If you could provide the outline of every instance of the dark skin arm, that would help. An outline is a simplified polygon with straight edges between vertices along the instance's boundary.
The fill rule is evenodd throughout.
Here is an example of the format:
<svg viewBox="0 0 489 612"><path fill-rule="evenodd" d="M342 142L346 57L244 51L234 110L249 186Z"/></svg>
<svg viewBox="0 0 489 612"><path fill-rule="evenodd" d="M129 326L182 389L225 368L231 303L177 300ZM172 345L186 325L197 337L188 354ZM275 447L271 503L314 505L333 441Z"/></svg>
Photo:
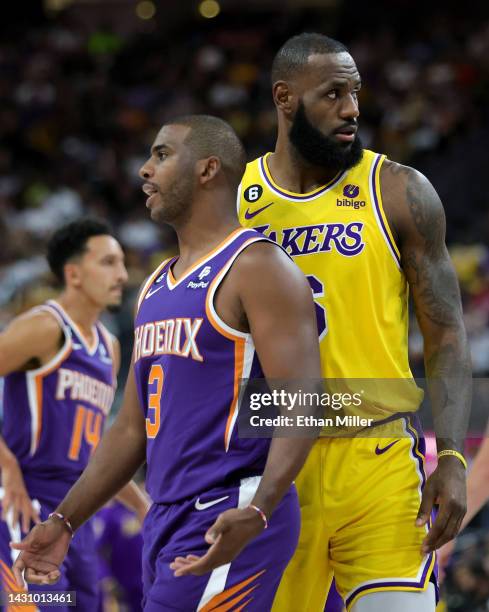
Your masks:
<svg viewBox="0 0 489 612"><path fill-rule="evenodd" d="M471 367L469 351L463 320L459 286L445 243L446 222L442 204L435 190L426 178L415 170L386 160L381 169L381 187L385 210L401 254L401 264L408 281L413 299L417 318L424 341L424 360L437 440L437 451L451 449L462 453L471 400ZM459 459L451 455L440 458L436 469L426 482L416 523L420 527L428 522L434 504L440 505L438 515L423 543L423 552L427 553L440 547L457 534L466 510L466 490L465 469Z"/></svg>
<svg viewBox="0 0 489 612"><path fill-rule="evenodd" d="M141 525L142 525L145 517L150 507L151 502L147 495L144 493L134 481L130 481L119 491L115 498L127 508L131 510L136 514ZM118 373L120 368L121 356L121 350L119 341L115 338L113 338L113 343L115 366L115 372Z"/></svg>
<svg viewBox="0 0 489 612"><path fill-rule="evenodd" d="M316 320L310 287L302 273L280 249L268 243L258 243L248 247L235 263L228 276L224 281L216 299L216 310L224 321L234 328L251 332L264 374L267 379L296 380L319 380L321 376ZM176 558L171 565L177 577L189 574L201 575L233 560L249 542L263 530L264 524L261 518L252 508L224 511L206 533L206 542L212 545L202 558L192 555ZM268 518L287 491L303 465L316 438L273 438L262 480L251 503L262 509Z"/></svg>

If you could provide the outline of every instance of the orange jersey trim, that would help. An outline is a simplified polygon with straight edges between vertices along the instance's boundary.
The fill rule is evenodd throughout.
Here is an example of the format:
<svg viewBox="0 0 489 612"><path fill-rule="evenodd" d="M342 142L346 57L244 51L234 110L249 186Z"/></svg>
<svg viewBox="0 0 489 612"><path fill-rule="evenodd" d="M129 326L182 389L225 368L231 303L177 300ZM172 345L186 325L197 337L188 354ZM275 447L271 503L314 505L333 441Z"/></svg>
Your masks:
<svg viewBox="0 0 489 612"><path fill-rule="evenodd" d="M16 582L15 577L12 570L4 561L0 559L0 569L2 581L4 587L3 590L8 593L25 593L27 590L18 586ZM6 605L7 612L37 612L37 607L33 605L25 605L19 606L14 604Z"/></svg>
<svg viewBox="0 0 489 612"><path fill-rule="evenodd" d="M178 280L175 279L170 267L168 271L168 281L170 289L172 289L182 281L201 265L229 243L240 233L247 231L245 228L239 227L230 234L214 248L200 258L183 272Z"/></svg>
<svg viewBox="0 0 489 612"><path fill-rule="evenodd" d="M39 373L34 375L33 381L35 392L35 399L36 405L35 407L37 415L37 431L36 435L35 448L31 450L33 454L37 449L39 445L42 429L43 399L43 379L57 369L61 364L72 352L72 346L71 342L68 342L61 354L58 355L55 362L50 365L49 369L43 370Z"/></svg>
<svg viewBox="0 0 489 612"><path fill-rule="evenodd" d="M235 341L235 363L234 376L233 397L230 408L226 424L224 436L224 442L226 453L229 448L231 433L231 426L234 421L235 413L236 413L239 395L239 389L240 381L242 378L244 363L245 340Z"/></svg>
<svg viewBox="0 0 489 612"><path fill-rule="evenodd" d="M235 360L233 394L233 398L230 407L225 429L224 438L224 443L226 451L228 450L232 431L232 425L235 421L235 417L238 403L240 382L243 376L245 348L247 339L251 336L249 333L234 330L229 326L224 327L224 322L221 323L216 317L213 301L216 288L223 279L236 259L243 251L246 247L255 242L266 241L268 240L261 236L256 236L245 241L230 259L222 267L208 288L205 305L207 319L217 332L235 343Z"/></svg>

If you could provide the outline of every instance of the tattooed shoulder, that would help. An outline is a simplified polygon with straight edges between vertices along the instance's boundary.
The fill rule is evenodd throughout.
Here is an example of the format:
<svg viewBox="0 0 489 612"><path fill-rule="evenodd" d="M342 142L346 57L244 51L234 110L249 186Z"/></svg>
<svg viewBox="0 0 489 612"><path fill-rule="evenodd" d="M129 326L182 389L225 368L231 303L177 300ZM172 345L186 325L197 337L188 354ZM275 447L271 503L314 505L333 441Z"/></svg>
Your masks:
<svg viewBox="0 0 489 612"><path fill-rule="evenodd" d="M445 252L445 240L446 222L443 207L439 197L432 185L422 174L412 169L411 168L407 177L406 192L406 200L411 217L418 232L420 237L424 242L427 256L435 257Z"/></svg>
<svg viewBox="0 0 489 612"><path fill-rule="evenodd" d="M402 266L413 292L415 307L418 315L425 317L438 326L447 327L457 326L460 321L460 297L457 280L445 244L446 221L442 204L439 197L430 182L421 173L405 166L398 187L398 202L404 216L401 243L401 260Z"/></svg>
<svg viewBox="0 0 489 612"><path fill-rule="evenodd" d="M438 247L444 247L445 227L445 216L441 201L431 183L421 173L410 167L387 160L383 164L381 176L382 195L387 216L391 224L395 227L399 246L406 241L408 235L413 238L413 234L418 234L419 239L425 242L427 250L434 256Z"/></svg>

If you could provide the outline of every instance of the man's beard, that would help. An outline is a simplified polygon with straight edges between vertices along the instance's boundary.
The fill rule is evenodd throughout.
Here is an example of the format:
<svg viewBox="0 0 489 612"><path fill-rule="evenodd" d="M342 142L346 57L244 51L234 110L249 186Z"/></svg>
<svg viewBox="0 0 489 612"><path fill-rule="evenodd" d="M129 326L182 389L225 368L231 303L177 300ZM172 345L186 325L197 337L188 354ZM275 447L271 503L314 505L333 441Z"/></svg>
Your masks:
<svg viewBox="0 0 489 612"><path fill-rule="evenodd" d="M152 210L151 218L158 223L166 223L173 226L175 223L180 225L186 220L189 214L193 197L193 184L183 174L170 185L166 187L164 194L160 193L162 202L160 208Z"/></svg>
<svg viewBox="0 0 489 612"><path fill-rule="evenodd" d="M360 139L357 135L350 146L346 146L321 133L321 131L313 126L306 116L304 105L301 99L289 133L289 138L291 143L297 151L306 161L315 166L336 170L347 170L358 164L363 157L363 146Z"/></svg>

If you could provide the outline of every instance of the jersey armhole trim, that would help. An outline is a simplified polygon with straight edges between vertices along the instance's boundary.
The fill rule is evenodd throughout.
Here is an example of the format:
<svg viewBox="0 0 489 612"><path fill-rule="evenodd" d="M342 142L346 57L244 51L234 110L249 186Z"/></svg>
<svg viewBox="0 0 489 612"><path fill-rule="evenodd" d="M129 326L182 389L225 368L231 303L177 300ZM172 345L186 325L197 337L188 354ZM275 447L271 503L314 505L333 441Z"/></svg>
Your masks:
<svg viewBox="0 0 489 612"><path fill-rule="evenodd" d="M65 341L63 345L51 360L43 366L34 370L30 370L26 372L26 382L28 401L31 418L31 436L30 455L32 456L36 451L39 445L42 427L43 397L43 387L42 383L44 378L59 367L67 358L72 352L72 345L71 334L67 332L67 325L53 306L46 304L37 309L38 312L49 312L58 322L65 337Z"/></svg>
<svg viewBox="0 0 489 612"><path fill-rule="evenodd" d="M252 335L248 332L243 332L233 328L223 321L215 309L214 302L215 293L237 258L247 247L253 243L260 241L275 243L269 239L263 236L258 236L249 239L243 243L224 265L214 279L211 284L207 292L205 307L207 316L211 324L220 334L233 341L244 341Z"/></svg>
<svg viewBox="0 0 489 612"><path fill-rule="evenodd" d="M107 328L101 321L98 321L99 330L104 340L112 362L112 386L117 389L117 379L116 364L114 348L114 343L115 337Z"/></svg>
<svg viewBox="0 0 489 612"><path fill-rule="evenodd" d="M401 257L400 252L397 246L390 227L384 210L380 185L380 169L387 156L378 154L371 166L369 178L369 186L371 198L374 205L374 212L377 223L386 243L389 251L394 259L397 267L401 270Z"/></svg>
<svg viewBox="0 0 489 612"><path fill-rule="evenodd" d="M25 373L36 376L45 376L58 367L66 358L72 350L72 342L71 335L67 330L68 326L56 310L56 309L48 304L45 304L35 309L35 312L46 312L52 315L56 320L60 327L65 339L63 344L53 357L46 364L35 369L29 370Z"/></svg>
<svg viewBox="0 0 489 612"><path fill-rule="evenodd" d="M52 299L48 301L46 305L49 306L58 313L63 320L63 325L69 327L71 333L75 333L79 341L89 356L93 356L96 352L98 348L100 340L99 332L95 323L92 327L92 329L94 336L93 344L91 347L79 327L61 304L56 299Z"/></svg>

